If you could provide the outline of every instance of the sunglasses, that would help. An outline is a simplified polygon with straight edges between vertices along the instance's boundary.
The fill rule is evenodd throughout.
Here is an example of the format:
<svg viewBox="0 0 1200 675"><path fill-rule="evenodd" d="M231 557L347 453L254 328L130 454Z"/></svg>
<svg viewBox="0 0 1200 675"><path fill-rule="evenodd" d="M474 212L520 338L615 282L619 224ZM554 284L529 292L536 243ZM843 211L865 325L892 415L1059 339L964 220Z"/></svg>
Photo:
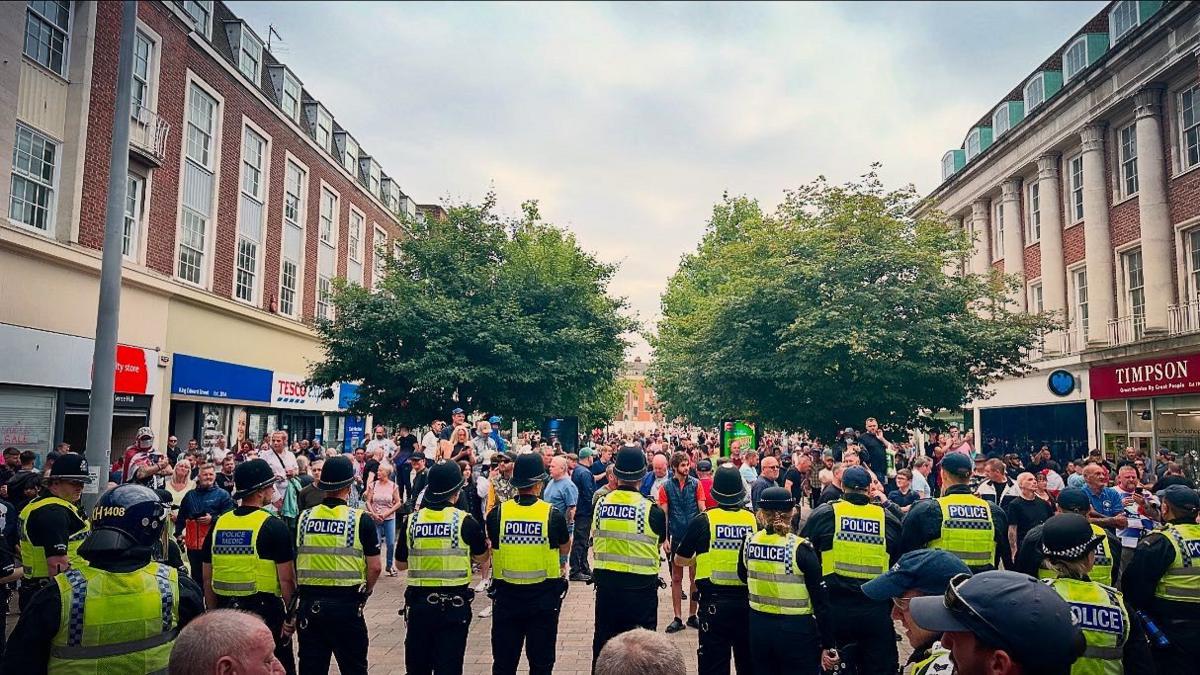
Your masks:
<svg viewBox="0 0 1200 675"><path fill-rule="evenodd" d="M505 464L510 462L510 460L501 458L493 460L493 464Z"/></svg>
<svg viewBox="0 0 1200 675"><path fill-rule="evenodd" d="M909 608L911 598L901 598L897 597L892 599L892 603L899 611L903 612L907 612Z"/></svg>
<svg viewBox="0 0 1200 675"><path fill-rule="evenodd" d="M960 595L958 588L962 583L971 578L970 574L962 573L951 578L946 592L944 596L944 605L950 612L965 615L980 623L984 624L993 634L993 639L999 639L1005 634L988 620L975 608Z"/></svg>

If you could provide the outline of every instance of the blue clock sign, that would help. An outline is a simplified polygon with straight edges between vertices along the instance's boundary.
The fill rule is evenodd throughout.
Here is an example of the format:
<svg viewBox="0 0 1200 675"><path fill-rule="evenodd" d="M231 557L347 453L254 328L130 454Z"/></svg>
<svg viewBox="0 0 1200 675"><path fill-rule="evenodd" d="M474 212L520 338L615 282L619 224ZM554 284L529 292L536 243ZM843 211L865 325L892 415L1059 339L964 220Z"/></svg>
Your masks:
<svg viewBox="0 0 1200 675"><path fill-rule="evenodd" d="M1051 372L1046 383L1050 391L1057 396L1064 397L1073 393L1076 386L1076 378L1070 371L1059 369Z"/></svg>

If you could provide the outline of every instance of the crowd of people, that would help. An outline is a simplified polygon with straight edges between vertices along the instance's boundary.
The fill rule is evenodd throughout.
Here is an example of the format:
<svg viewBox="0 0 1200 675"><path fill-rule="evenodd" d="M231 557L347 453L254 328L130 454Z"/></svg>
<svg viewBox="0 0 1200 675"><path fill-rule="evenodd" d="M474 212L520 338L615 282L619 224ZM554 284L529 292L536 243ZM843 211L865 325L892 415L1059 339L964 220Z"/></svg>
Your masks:
<svg viewBox="0 0 1200 675"><path fill-rule="evenodd" d="M274 639L265 662L296 673L293 635L299 645L299 673L326 672L333 658L343 673L367 672L365 604L380 575L405 576L406 666L413 673L460 673L474 599L487 593L478 616L491 616L494 673L515 673L523 648L532 673L553 672L559 608L570 582L594 585L593 658L596 672L645 659L643 631L657 631L658 589L669 585L673 616L664 633L699 630L699 671L895 673L900 668L895 621L913 647L906 673L1194 673L1200 660L1200 564L1200 497L1176 464L1151 461L1133 447L1113 458L1096 451L1060 467L1047 450L990 457L955 427L919 443L889 440L875 420L838 432L828 445L805 434L766 433L750 448L705 429L675 428L632 434L595 432L577 439L542 438L537 430L508 437L498 416L469 423L462 409L423 430L375 427L368 442L348 453L275 431L260 443L180 447L173 435L161 450L148 427L110 468L108 488L90 517L78 507L83 485L93 479L82 456L61 445L36 469L37 456L6 448L0 481L0 594L17 587L21 619L0 665L5 673L36 672L75 658L90 665L177 666L169 648L200 650L176 631L209 609L193 630L222 631L247 619L211 612L232 609L255 616ZM105 603L106 589L154 595L163 610L160 631L136 635L59 610L62 603ZM114 634L139 645L163 640L127 661L108 661L71 640L110 640ZM144 575L145 589L128 581L128 575Z"/></svg>

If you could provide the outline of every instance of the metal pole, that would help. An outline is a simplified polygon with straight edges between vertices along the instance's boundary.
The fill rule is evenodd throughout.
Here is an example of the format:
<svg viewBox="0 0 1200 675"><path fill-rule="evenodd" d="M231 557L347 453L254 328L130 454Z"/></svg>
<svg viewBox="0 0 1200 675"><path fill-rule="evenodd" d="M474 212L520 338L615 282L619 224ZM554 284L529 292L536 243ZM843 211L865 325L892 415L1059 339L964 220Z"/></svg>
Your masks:
<svg viewBox="0 0 1200 675"><path fill-rule="evenodd" d="M107 480L111 451L116 359L120 306L123 226L128 184L129 144L131 121L131 85L137 6L137 0L123 0L122 15L109 173L102 261L87 434L86 455L94 480L91 485L85 486L84 505L90 510Z"/></svg>

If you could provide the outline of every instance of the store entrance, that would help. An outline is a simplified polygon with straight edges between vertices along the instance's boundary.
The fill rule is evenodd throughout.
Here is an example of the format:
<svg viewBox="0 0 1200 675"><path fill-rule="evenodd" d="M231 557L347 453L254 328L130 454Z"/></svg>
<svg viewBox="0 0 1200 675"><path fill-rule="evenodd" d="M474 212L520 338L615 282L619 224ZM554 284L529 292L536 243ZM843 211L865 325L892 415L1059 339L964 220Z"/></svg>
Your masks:
<svg viewBox="0 0 1200 675"><path fill-rule="evenodd" d="M287 432L291 443L303 440L313 440L323 434L323 416L308 414L297 414L285 412L280 412L280 429Z"/></svg>

